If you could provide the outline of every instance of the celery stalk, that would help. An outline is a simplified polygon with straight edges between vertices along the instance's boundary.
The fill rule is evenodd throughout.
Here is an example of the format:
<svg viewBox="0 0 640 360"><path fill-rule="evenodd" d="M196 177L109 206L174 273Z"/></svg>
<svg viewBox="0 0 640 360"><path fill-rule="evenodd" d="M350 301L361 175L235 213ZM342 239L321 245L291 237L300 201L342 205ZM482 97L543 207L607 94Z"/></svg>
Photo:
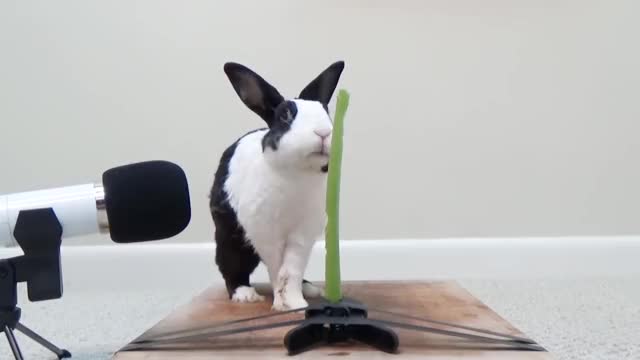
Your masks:
<svg viewBox="0 0 640 360"><path fill-rule="evenodd" d="M325 260L325 296L328 301L335 303L342 300L339 251L339 207L340 185L340 176L342 160L343 137L344 127L343 122L349 102L349 93L345 90L341 89L338 94L335 114L333 126L327 184L326 210L328 219L327 224L325 238L326 255Z"/></svg>

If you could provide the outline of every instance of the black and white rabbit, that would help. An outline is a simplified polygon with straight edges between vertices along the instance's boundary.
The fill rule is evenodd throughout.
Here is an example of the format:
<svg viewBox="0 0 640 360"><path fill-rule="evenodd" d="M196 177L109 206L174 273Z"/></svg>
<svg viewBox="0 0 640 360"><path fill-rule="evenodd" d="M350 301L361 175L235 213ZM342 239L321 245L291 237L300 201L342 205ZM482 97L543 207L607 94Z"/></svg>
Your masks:
<svg viewBox="0 0 640 360"><path fill-rule="evenodd" d="M273 310L282 310L308 306L306 298L321 296L323 291L302 278L314 243L323 238L326 224L325 202L326 198L326 179L331 141L332 123L328 110L328 106L344 68L344 62L338 61L327 68L304 88L297 98L286 99L271 85L260 76L245 66L235 63L225 63L224 70L235 91L245 105L265 121L268 127L248 132L226 149L221 157L210 194L210 208L215 227L216 263L225 281L229 297L236 302L256 302L265 300L250 284L250 276L261 261L266 265L273 290Z"/></svg>

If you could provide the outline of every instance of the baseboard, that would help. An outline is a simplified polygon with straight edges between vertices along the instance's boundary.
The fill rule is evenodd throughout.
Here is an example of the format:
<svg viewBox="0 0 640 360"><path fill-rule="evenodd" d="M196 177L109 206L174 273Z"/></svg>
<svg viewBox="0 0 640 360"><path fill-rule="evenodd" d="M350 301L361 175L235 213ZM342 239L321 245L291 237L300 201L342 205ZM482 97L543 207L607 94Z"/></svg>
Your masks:
<svg viewBox="0 0 640 360"><path fill-rule="evenodd" d="M344 279L393 280L445 279L499 279L596 277L611 276L640 276L640 236L613 236L609 237L490 238L462 238L425 240L419 239L351 240L341 242L341 252L342 274ZM86 246L62 246L63 266L82 263L86 266L98 266L116 263L122 268L134 268L141 258L147 268L164 268L168 262L180 267L213 266L214 243L204 243L170 244L159 242ZM308 278L324 279L324 242L318 242L314 248L307 273ZM0 258L15 256L21 252L15 248L0 249ZM255 280L266 279L266 273L260 268Z"/></svg>

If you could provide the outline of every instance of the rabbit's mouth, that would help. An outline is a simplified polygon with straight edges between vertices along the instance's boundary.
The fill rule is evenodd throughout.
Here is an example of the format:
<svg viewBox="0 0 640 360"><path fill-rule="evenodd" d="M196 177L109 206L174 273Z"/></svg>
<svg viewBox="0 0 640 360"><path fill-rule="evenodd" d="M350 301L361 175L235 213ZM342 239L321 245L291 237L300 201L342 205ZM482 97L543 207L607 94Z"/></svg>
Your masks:
<svg viewBox="0 0 640 360"><path fill-rule="evenodd" d="M317 150L313 151L310 155L316 157L329 157L329 151L328 147L323 144Z"/></svg>
<svg viewBox="0 0 640 360"><path fill-rule="evenodd" d="M310 154L310 156L315 157L323 157L327 158L329 157L329 153L324 149L316 151L315 151Z"/></svg>
<svg viewBox="0 0 640 360"><path fill-rule="evenodd" d="M311 152L310 156L311 155L313 157L328 157L329 155L329 147L327 146L323 143L321 143L315 151Z"/></svg>

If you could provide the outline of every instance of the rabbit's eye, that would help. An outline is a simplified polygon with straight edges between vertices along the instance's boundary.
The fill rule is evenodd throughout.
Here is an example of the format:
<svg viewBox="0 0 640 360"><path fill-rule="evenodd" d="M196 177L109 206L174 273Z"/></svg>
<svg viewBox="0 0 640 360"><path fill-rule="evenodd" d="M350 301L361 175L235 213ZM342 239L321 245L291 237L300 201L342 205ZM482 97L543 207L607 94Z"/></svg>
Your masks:
<svg viewBox="0 0 640 360"><path fill-rule="evenodd" d="M284 113L282 117L281 116L281 121L282 121L290 125L293 119L293 115L289 108L287 108Z"/></svg>
<svg viewBox="0 0 640 360"><path fill-rule="evenodd" d="M280 122L284 123L288 125L291 125L295 118L297 113L297 107L295 103L291 101L286 101L279 106L275 111L275 119Z"/></svg>

